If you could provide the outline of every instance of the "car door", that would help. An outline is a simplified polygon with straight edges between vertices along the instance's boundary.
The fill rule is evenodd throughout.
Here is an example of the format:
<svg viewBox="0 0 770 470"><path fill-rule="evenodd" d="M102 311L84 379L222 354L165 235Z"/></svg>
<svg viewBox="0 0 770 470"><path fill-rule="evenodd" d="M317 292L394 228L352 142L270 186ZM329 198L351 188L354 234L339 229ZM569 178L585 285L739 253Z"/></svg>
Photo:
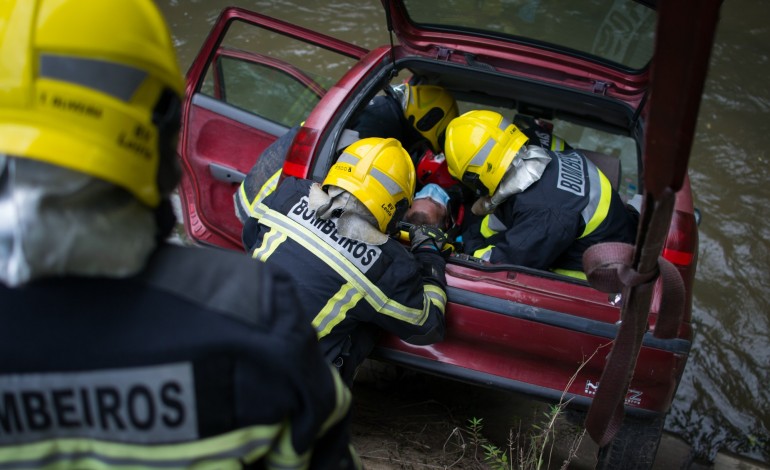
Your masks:
<svg viewBox="0 0 770 470"><path fill-rule="evenodd" d="M238 8L227 8L221 14L188 72L181 134L178 149L183 173L180 188L181 211L188 234L195 242L241 250L241 225L234 212L233 193L264 149L293 126L301 123L319 102L329 88L368 51L363 48L290 24Z"/></svg>

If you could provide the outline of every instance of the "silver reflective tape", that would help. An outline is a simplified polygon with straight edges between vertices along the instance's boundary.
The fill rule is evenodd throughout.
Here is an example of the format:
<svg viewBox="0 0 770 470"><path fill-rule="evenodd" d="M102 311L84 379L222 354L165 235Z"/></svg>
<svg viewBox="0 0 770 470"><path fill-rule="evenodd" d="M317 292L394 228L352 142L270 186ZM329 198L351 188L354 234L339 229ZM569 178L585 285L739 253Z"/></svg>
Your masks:
<svg viewBox="0 0 770 470"><path fill-rule="evenodd" d="M355 255L356 249L361 250L361 245L382 251L375 246L366 245L365 243L339 236L336 231L336 226L330 231L331 226L324 225L325 221L316 219L312 222L314 211L306 211L307 201L302 201L286 215L281 214L261 204L256 208L256 215L264 225L283 231L286 235L321 259L347 281L354 285L373 308L379 312L414 324L422 324L424 313L420 310L407 307L389 299L377 286L373 284L357 266L347 257L346 253ZM362 265L369 266L375 262L374 256L379 257L379 251L370 253L366 251L359 260ZM334 243L330 244L313 235L317 230L328 231ZM302 219L295 219L298 215Z"/></svg>
<svg viewBox="0 0 770 470"><path fill-rule="evenodd" d="M488 157L492 149L498 143L490 137L473 157L469 165L471 166L482 167L484 163Z"/></svg>
<svg viewBox="0 0 770 470"><path fill-rule="evenodd" d="M330 332L326 331L332 323L336 324L343 320L346 315L348 310L357 304L353 300L360 295L356 288L349 284L343 284L340 290L332 297L327 305L330 309L324 316L316 327L320 337L323 337Z"/></svg>
<svg viewBox="0 0 770 470"><path fill-rule="evenodd" d="M347 152L343 152L343 154L338 158L337 162L340 163L347 163L352 165L356 165L359 161L360 159L356 156L352 154Z"/></svg>
<svg viewBox="0 0 770 470"><path fill-rule="evenodd" d="M136 91L148 75L145 71L119 63L74 57L43 54L40 58L40 73L41 77L52 79L75 84L107 94L127 102L131 99Z"/></svg>
<svg viewBox="0 0 770 470"><path fill-rule="evenodd" d="M388 192L392 197L402 192L401 187L390 176L383 172L373 167L371 167L370 175L378 181Z"/></svg>
<svg viewBox="0 0 770 470"><path fill-rule="evenodd" d="M582 210L582 217L586 225L593 217L597 210L601 201L602 190L601 189L601 181L598 168L589 162L588 163L588 173L590 189L589 190L589 198L588 205Z"/></svg>
<svg viewBox="0 0 770 470"><path fill-rule="evenodd" d="M65 372L5 375L0 377L0 445L18 444L53 438L90 438L132 443L163 443L190 440L197 438L197 418L192 367L188 362L166 365L81 372Z"/></svg>

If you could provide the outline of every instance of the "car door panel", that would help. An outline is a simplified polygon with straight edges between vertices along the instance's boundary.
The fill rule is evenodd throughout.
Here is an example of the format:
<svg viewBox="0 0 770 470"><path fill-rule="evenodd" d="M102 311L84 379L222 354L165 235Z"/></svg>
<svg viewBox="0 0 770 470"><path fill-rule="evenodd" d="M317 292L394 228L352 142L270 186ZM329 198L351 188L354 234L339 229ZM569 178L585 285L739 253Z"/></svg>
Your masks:
<svg viewBox="0 0 770 470"><path fill-rule="evenodd" d="M265 149L291 127L303 121L339 77L323 72L331 60L345 60L353 64L368 51L356 46L257 14L238 9L228 9L221 15L187 75L187 90L183 111L183 126L178 151L182 163L183 179L180 189L181 208L188 234L195 242L241 250L241 224L234 212L233 195L244 177Z"/></svg>

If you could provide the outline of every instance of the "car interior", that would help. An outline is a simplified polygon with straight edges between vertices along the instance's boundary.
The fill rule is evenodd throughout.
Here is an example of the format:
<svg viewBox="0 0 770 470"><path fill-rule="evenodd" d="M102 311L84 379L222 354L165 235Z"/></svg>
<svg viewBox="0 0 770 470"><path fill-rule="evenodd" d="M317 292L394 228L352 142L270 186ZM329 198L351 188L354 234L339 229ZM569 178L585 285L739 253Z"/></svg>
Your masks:
<svg viewBox="0 0 770 470"><path fill-rule="evenodd" d="M344 123L352 120L353 116L365 106L374 95L384 93L385 86L398 84L407 81L412 84L429 84L441 86L449 90L458 102L460 114L475 109L495 110L516 124L535 122L553 130L553 134L563 139L572 147L583 151L602 170L627 204L640 192L641 145L637 136L641 136L641 123L635 110L608 98L599 91L592 93L578 93L555 84L551 85L510 76L473 63L464 67L420 59L409 59L398 63L399 71L383 71L378 82L369 84L368 92L359 93L362 97L353 106L353 111L344 114L333 128L337 133L337 139L326 139L335 143L337 152L322 151L318 155L339 155L344 147L352 141ZM317 178L324 174L334 161L318 159L312 173ZM506 265L499 265L488 269L506 270L514 268ZM467 193L466 205L472 203L472 195ZM528 269L518 267L522 272Z"/></svg>

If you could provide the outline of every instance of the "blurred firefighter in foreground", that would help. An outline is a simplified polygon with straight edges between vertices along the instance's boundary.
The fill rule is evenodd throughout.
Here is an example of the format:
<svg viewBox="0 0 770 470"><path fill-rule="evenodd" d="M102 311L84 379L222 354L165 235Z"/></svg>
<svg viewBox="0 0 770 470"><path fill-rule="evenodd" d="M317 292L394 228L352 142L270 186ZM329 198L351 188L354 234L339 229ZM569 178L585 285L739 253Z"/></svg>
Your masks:
<svg viewBox="0 0 770 470"><path fill-rule="evenodd" d="M151 0L10 0L0 6L0 186L0 388L2 395L0 430L0 468L56 467L60 468L153 467L356 468L359 463L350 450L346 417L351 397L336 371L325 362L312 328L295 312L301 309L290 276L238 254L173 246L164 242L175 224L169 198L180 177L175 149L184 85L167 25Z"/></svg>

